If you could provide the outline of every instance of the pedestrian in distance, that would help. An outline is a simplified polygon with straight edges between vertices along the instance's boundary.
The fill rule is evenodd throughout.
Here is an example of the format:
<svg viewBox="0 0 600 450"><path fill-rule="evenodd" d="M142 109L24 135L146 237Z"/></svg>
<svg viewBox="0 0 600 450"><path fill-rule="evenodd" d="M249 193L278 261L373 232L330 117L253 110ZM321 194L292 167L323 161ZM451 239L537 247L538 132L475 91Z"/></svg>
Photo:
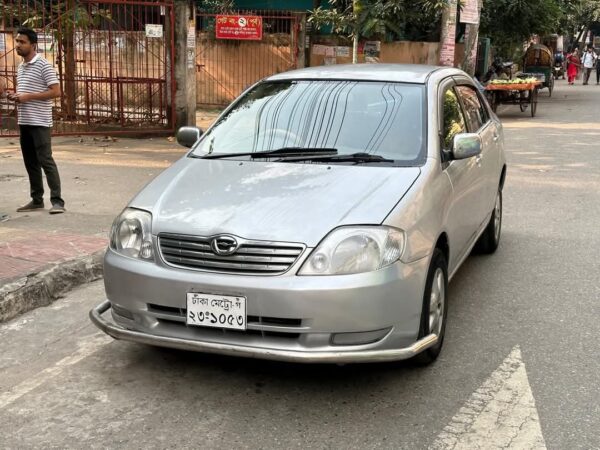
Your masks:
<svg viewBox="0 0 600 450"><path fill-rule="evenodd" d="M592 71L595 66L596 62L596 56L591 46L588 46L581 59L581 63L583 67L584 75L583 81L583 85L588 85L590 76Z"/></svg>
<svg viewBox="0 0 600 450"><path fill-rule="evenodd" d="M579 67L581 66L577 47L567 56L567 73L568 81L569 85L573 85L577 75Z"/></svg>
<svg viewBox="0 0 600 450"><path fill-rule="evenodd" d="M24 59L18 68L16 92L7 92L7 98L17 104L18 122L20 133L20 145L26 170L29 176L31 201L17 209L17 213L44 209L44 187L42 173L43 168L50 191L51 206L49 214L59 214L65 212L65 203L61 196L61 184L58 169L52 155L51 142L52 116L52 99L62 96L61 91L56 73L51 64L37 53L37 33L31 29L23 27L18 29L15 41L15 51Z"/></svg>
<svg viewBox="0 0 600 450"><path fill-rule="evenodd" d="M598 54L596 54L596 81L597 79L596 85L599 85L600 83L600 58Z"/></svg>

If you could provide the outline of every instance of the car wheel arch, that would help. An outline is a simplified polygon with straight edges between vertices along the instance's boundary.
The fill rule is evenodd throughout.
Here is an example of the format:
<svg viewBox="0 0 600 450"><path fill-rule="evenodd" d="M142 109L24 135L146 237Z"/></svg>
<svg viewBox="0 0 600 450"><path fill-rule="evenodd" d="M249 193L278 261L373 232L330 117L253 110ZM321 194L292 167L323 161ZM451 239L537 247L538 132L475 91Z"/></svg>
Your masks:
<svg viewBox="0 0 600 450"><path fill-rule="evenodd" d="M448 263L450 255L449 253L450 251L448 237L445 231L443 232L442 232L438 238L434 247L434 249L437 248L441 250Z"/></svg>
<svg viewBox="0 0 600 450"><path fill-rule="evenodd" d="M502 190L503 190L504 185L505 181L507 168L506 164L504 165L503 165L500 178L499 189Z"/></svg>

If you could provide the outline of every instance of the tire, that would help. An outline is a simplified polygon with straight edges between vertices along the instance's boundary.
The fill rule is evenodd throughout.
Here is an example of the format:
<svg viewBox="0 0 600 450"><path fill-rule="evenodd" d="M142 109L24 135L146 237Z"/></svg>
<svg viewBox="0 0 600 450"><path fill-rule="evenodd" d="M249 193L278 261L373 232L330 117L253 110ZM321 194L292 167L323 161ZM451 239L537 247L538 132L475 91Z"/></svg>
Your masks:
<svg viewBox="0 0 600 450"><path fill-rule="evenodd" d="M444 255L441 250L436 248L434 251L427 276L422 308L420 328L418 338L420 339L432 333L438 335L438 342L433 346L428 348L411 359L411 361L419 365L425 365L433 363L440 354L444 340L448 308L448 284L447 263ZM431 313L431 305L437 306L437 312Z"/></svg>
<svg viewBox="0 0 600 450"><path fill-rule="evenodd" d="M533 89L530 94L531 96L531 117L535 117L536 111L537 111L538 95L538 91L537 89Z"/></svg>
<svg viewBox="0 0 600 450"><path fill-rule="evenodd" d="M497 250L500 241L502 222L502 192L499 188L496 198L496 200L493 212L489 222L484 231L476 243L475 248L478 253L491 254Z"/></svg>

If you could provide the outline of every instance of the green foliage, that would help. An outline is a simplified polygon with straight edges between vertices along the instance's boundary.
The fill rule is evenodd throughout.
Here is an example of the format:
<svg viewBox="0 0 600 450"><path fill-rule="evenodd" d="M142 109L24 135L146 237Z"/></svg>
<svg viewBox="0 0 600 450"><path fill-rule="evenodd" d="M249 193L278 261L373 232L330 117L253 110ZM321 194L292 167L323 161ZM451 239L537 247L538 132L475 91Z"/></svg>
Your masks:
<svg viewBox="0 0 600 450"><path fill-rule="evenodd" d="M594 22L600 21L600 0L557 0L560 6L563 14L559 21L559 26L557 32L560 34L565 34L569 35L575 31L580 29L583 27L588 27Z"/></svg>
<svg viewBox="0 0 600 450"><path fill-rule="evenodd" d="M92 11L78 3L71 1L55 3L51 8L51 16L53 19L55 38L60 39L66 36L70 36L77 30L83 31L94 27L98 27L103 20L112 20L110 10L97 8ZM22 25L33 28L39 28L43 26L44 15L47 22L49 15L39 8L36 15L29 15L22 23Z"/></svg>
<svg viewBox="0 0 600 450"><path fill-rule="evenodd" d="M377 35L381 36L388 34L399 40L436 40L439 34L439 27L442 10L447 5L447 0L329 0L329 8L319 7L310 12L309 20L318 30L328 25L334 33L352 37L356 35L367 38Z"/></svg>
<svg viewBox="0 0 600 450"><path fill-rule="evenodd" d="M484 0L481 16L481 22L480 35L487 36L491 38L494 45L503 56L508 57L514 56L525 41L532 35L537 34L542 36L551 33L568 34L599 19L600 7L600 0Z"/></svg>
<svg viewBox="0 0 600 450"><path fill-rule="evenodd" d="M196 0L196 5L197 9L201 12L219 13L223 14L235 10L235 0Z"/></svg>

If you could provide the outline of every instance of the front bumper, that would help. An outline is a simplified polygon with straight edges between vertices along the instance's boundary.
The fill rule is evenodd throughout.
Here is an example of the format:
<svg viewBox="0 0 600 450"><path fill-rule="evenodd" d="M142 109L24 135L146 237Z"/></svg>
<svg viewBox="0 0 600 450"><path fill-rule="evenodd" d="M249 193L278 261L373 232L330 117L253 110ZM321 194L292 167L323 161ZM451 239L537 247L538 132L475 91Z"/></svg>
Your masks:
<svg viewBox="0 0 600 450"><path fill-rule="evenodd" d="M408 347L395 349L349 351L301 351L274 349L219 343L198 341L155 335L126 329L108 320L102 316L111 308L111 303L107 300L90 311L90 318L95 325L103 331L114 338L146 344L179 349L222 354L226 355L300 363L358 363L381 362L408 359L437 343L438 339L436 335L431 334L417 341Z"/></svg>

